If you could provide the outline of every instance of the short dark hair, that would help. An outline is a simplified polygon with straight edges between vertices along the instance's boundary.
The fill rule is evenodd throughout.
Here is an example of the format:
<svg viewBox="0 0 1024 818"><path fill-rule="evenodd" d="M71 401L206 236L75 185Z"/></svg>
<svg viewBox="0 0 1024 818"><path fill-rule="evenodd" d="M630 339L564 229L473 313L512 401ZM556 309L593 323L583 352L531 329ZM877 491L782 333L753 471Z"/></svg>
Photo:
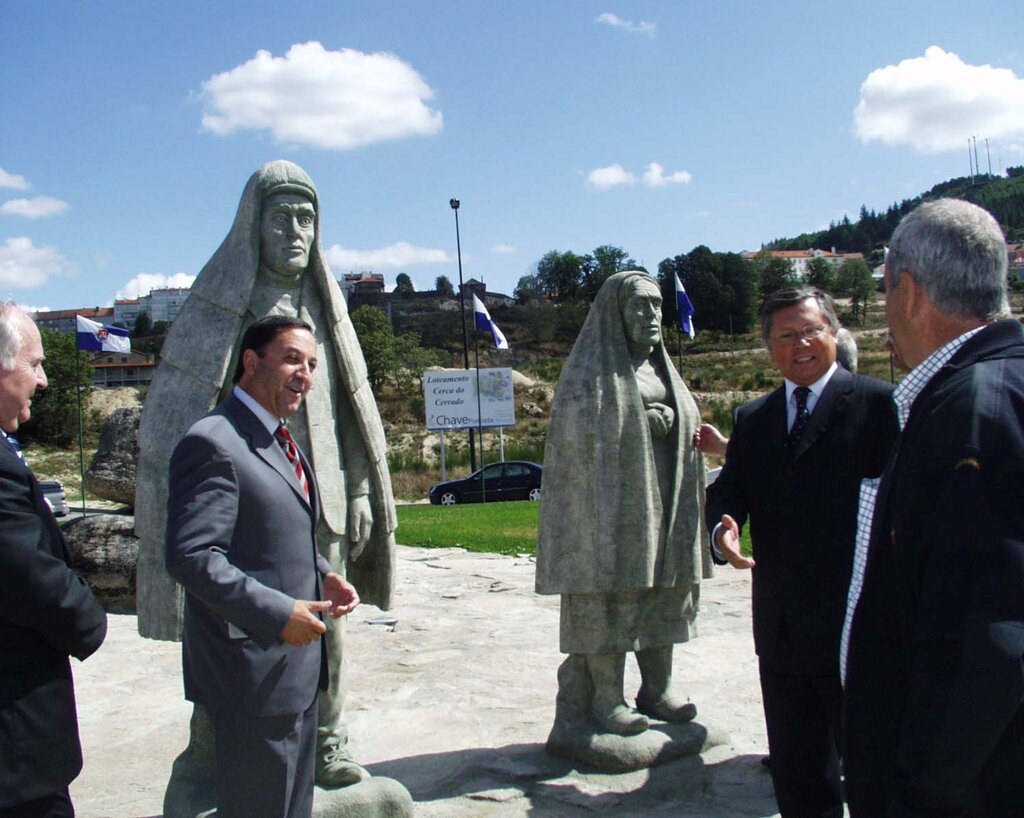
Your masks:
<svg viewBox="0 0 1024 818"><path fill-rule="evenodd" d="M233 383L238 383L244 372L244 351L251 349L262 359L267 346L282 333L291 329L303 329L313 334L313 329L311 325L301 319L280 315L270 315L256 321L247 328L242 338L233 379Z"/></svg>
<svg viewBox="0 0 1024 818"><path fill-rule="evenodd" d="M781 310L801 303L806 300L811 299L815 300L821 313L834 335L838 332L840 326L831 297L825 292L815 287L783 288L767 296L762 305L760 316L763 343L768 345L774 314Z"/></svg>

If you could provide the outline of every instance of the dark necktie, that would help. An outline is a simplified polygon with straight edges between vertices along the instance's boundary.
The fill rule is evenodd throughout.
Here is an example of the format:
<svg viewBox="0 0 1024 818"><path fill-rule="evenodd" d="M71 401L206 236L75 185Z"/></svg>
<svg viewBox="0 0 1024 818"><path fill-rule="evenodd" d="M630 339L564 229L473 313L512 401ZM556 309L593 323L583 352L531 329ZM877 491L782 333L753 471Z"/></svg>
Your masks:
<svg viewBox="0 0 1024 818"><path fill-rule="evenodd" d="M309 502L309 488L307 479L298 453L298 449L293 438L287 428L282 424L277 429L275 433L275 437L281 447L284 451L289 462L292 466L303 491L306 501Z"/></svg>
<svg viewBox="0 0 1024 818"><path fill-rule="evenodd" d="M796 401L796 416L788 437L788 444L790 448L794 447L799 440L808 425L809 419L809 413L807 404L811 391L807 386L799 386L794 390L794 394Z"/></svg>

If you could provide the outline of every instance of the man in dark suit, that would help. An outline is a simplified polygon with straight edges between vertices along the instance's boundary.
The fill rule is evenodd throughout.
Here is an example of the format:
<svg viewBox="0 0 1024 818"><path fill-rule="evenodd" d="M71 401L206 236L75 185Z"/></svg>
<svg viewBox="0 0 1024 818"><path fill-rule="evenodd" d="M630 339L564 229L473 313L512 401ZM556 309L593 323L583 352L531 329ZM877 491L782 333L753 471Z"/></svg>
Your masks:
<svg viewBox="0 0 1024 818"><path fill-rule="evenodd" d="M67 787L82 769L82 759L69 655L83 660L99 648L106 634L106 615L85 582L70 569L70 551L32 472L25 463L13 434L30 416L32 394L47 386L40 333L29 316L12 303L0 303L0 554L0 814L8 818L62 818L75 815Z"/></svg>
<svg viewBox="0 0 1024 818"><path fill-rule="evenodd" d="M989 213L967 202L945 199L924 204L903 219L893 236L885 267L886 313L895 352L909 372L894 393L902 434L880 484L873 508L862 509L861 518L873 519L863 569L854 572L846 663L846 776L850 813L857 818L948 816L1007 818L1024 814L1024 667L1024 330L1010 315L1006 291L1007 249L999 226Z"/></svg>
<svg viewBox="0 0 1024 818"><path fill-rule="evenodd" d="M889 385L852 374L836 365L836 333L839 327L829 296L813 287L780 291L767 298L762 310L762 335L772 359L786 380L782 387L738 409L722 472L707 491L706 517L717 557L740 569L753 568L753 624L776 797L784 818L841 817L843 812L839 767L841 729L841 687L838 670L838 648L852 563L860 479L881 473L896 430ZM740 530L749 517L754 559L744 557L739 550Z"/></svg>
<svg viewBox="0 0 1024 818"><path fill-rule="evenodd" d="M171 460L166 549L167 568L187 591L183 643L183 667L186 697L208 709L214 721L218 815L228 818L260 816L309 816L312 809L317 692L328 684L328 667L321 637L326 629L321 613L337 617L352 611L359 603L357 591L318 553L314 537L321 507L313 471L283 424L295 413L311 388L317 363L315 341L309 324L294 318L271 316L255 322L243 336L233 393L210 414L192 426L178 445Z"/></svg>

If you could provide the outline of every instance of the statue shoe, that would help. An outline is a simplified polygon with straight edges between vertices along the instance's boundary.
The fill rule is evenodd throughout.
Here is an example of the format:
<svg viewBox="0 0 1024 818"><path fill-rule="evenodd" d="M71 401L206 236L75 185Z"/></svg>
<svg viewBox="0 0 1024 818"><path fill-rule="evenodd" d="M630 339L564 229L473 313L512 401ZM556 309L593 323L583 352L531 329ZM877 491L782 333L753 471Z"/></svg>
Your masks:
<svg viewBox="0 0 1024 818"><path fill-rule="evenodd" d="M336 741L329 740L318 745L316 757L315 781L318 786L327 789L335 789L350 786L371 777L369 772L353 760L351 754L346 746Z"/></svg>
<svg viewBox="0 0 1024 818"><path fill-rule="evenodd" d="M592 714L600 726L607 732L623 736L637 735L646 731L649 727L649 722L646 717L630 709L623 704L619 704L609 711L605 712L592 711Z"/></svg>
<svg viewBox="0 0 1024 818"><path fill-rule="evenodd" d="M650 701L638 696L636 703L639 712L657 720L674 723L683 723L693 720L698 712L696 706L690 702L684 702L676 696L667 696L655 702Z"/></svg>

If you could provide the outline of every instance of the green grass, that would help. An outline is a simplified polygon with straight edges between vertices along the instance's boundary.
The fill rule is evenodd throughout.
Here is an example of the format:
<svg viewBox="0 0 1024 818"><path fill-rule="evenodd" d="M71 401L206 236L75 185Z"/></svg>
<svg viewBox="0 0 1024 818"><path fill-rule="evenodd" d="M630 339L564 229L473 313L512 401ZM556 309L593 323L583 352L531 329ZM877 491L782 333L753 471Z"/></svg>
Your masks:
<svg viewBox="0 0 1024 818"><path fill-rule="evenodd" d="M429 547L462 547L469 551L510 555L519 554L535 554L539 508L539 503L526 501L447 506L424 505L402 506L397 509L399 525L397 541L406 545ZM743 553L750 556L751 548L748 530L744 529L742 537Z"/></svg>
<svg viewBox="0 0 1024 818"><path fill-rule="evenodd" d="M471 551L504 554L535 554L536 548L539 503L527 501L448 506L420 505L399 507L397 539L401 544L431 547L461 547Z"/></svg>

